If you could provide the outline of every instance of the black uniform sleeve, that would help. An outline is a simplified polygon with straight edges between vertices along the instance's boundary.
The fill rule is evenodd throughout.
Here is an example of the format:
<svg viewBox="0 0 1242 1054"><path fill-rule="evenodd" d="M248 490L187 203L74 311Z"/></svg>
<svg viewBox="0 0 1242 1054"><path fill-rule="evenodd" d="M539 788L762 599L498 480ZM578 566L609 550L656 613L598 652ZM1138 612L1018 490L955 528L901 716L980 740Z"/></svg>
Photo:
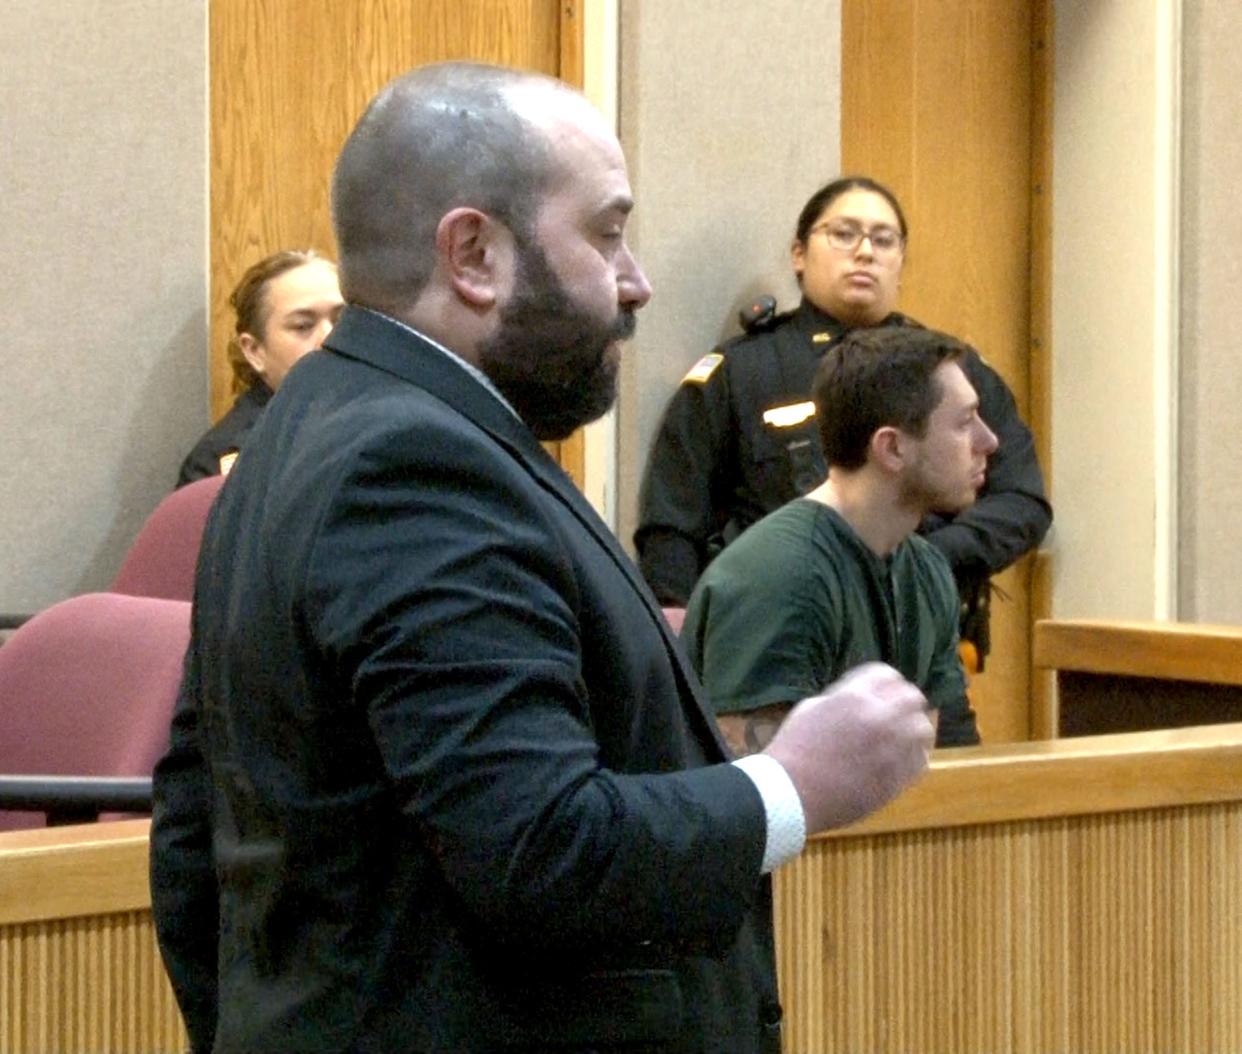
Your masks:
<svg viewBox="0 0 1242 1054"><path fill-rule="evenodd" d="M264 385L256 385L240 395L226 414L200 438L182 463L176 484L178 488L196 480L221 474L221 456L239 451L255 425L272 394Z"/></svg>
<svg viewBox="0 0 1242 1054"><path fill-rule="evenodd" d="M981 741L975 713L966 694L940 708L935 743L936 747L949 747L978 745Z"/></svg>
<svg viewBox="0 0 1242 1054"><path fill-rule="evenodd" d="M219 918L218 895L210 827L210 777L199 749L197 712L191 700L188 675L183 681L172 723L169 749L154 772L154 805L151 831L150 880L153 914L160 950L195 1053L212 1050L217 1020L217 953Z"/></svg>
<svg viewBox="0 0 1242 1054"><path fill-rule="evenodd" d="M214 452L214 449L205 437L199 441L182 462L174 489L179 488L191 482L219 474L219 455Z"/></svg>
<svg viewBox="0 0 1242 1054"><path fill-rule="evenodd" d="M1031 433L1019 416L1013 395L1001 377L974 354L966 360L966 372L979 396L981 417L998 437L998 448L989 461L986 482L973 506L953 518L929 517L922 527L923 536L945 554L959 582L1000 572L1040 544L1052 521L1052 511L1046 495Z"/></svg>
<svg viewBox="0 0 1242 1054"><path fill-rule="evenodd" d="M727 517L730 467L734 461L727 365L722 361L704 382L684 380L670 400L650 454L640 494L639 524L634 537L640 570L661 603L667 606L684 606L709 558L709 543L720 532Z"/></svg>

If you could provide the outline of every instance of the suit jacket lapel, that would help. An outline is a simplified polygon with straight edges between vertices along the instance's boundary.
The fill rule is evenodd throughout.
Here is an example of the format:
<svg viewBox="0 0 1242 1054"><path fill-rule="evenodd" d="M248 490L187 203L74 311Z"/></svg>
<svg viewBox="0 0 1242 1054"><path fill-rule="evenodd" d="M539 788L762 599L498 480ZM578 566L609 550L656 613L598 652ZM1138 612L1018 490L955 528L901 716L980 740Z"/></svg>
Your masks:
<svg viewBox="0 0 1242 1054"><path fill-rule="evenodd" d="M636 592L657 625L686 697L693 701L687 708L699 734L715 744L723 759L731 755L707 709L697 678L688 668L679 645L659 605L634 564L624 552L615 536L559 465L547 453L528 427L463 368L415 333L380 314L350 305L345 309L325 343L327 349L371 365L428 391L485 430L526 467L535 479L566 506L600 546Z"/></svg>

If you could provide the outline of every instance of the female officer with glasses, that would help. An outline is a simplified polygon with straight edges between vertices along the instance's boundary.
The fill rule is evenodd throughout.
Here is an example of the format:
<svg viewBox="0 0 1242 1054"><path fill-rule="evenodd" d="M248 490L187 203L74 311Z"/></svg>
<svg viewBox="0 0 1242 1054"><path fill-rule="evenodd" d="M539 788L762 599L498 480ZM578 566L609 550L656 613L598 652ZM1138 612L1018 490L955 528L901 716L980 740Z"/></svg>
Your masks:
<svg viewBox="0 0 1242 1054"><path fill-rule="evenodd" d="M919 324L894 311L908 232L905 217L893 192L868 177L848 177L827 184L812 196L799 214L791 261L804 297L796 310L773 318L705 356L689 371L671 400L653 447L642 490L635 542L644 575L663 605L684 606L701 571L716 551L764 515L818 485L827 475L815 428L810 382L823 352L852 327ZM973 353L963 365L980 398L981 417L1000 439L975 506L953 518L930 517L920 531L948 557L961 591L963 639L975 643L980 660L987 651L988 579L1039 544L1052 520L1030 432L1018 415L1012 394L999 375Z"/></svg>

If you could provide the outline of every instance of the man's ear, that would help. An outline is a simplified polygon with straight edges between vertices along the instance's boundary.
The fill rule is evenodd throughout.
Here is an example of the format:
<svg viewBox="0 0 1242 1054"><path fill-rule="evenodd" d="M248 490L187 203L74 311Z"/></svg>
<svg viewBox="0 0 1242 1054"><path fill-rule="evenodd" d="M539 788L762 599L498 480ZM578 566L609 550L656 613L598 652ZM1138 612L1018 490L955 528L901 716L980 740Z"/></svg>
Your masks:
<svg viewBox="0 0 1242 1054"><path fill-rule="evenodd" d="M907 451L907 436L899 429L893 426L883 426L873 433L870 443L870 455L879 467L890 473L896 473L904 467Z"/></svg>
<svg viewBox="0 0 1242 1054"><path fill-rule="evenodd" d="M508 261L512 248L512 237L505 226L477 209L460 207L445 214L437 225L436 246L440 263L455 293L473 307L483 309L492 307L499 297L508 268Z"/></svg>

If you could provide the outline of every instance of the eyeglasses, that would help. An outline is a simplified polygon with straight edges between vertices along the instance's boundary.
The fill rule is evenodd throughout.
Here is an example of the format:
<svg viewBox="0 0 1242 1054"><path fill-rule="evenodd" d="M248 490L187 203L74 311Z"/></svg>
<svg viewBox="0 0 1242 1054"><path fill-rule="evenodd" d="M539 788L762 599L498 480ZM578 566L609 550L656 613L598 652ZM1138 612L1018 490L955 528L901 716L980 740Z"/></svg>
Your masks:
<svg viewBox="0 0 1242 1054"><path fill-rule="evenodd" d="M873 253L877 256L890 256L900 251L905 242L899 230L887 226L878 226L865 230L857 224L844 222L828 222L811 228L809 234L824 233L830 247L838 252L849 253L855 251L864 239L870 242Z"/></svg>

